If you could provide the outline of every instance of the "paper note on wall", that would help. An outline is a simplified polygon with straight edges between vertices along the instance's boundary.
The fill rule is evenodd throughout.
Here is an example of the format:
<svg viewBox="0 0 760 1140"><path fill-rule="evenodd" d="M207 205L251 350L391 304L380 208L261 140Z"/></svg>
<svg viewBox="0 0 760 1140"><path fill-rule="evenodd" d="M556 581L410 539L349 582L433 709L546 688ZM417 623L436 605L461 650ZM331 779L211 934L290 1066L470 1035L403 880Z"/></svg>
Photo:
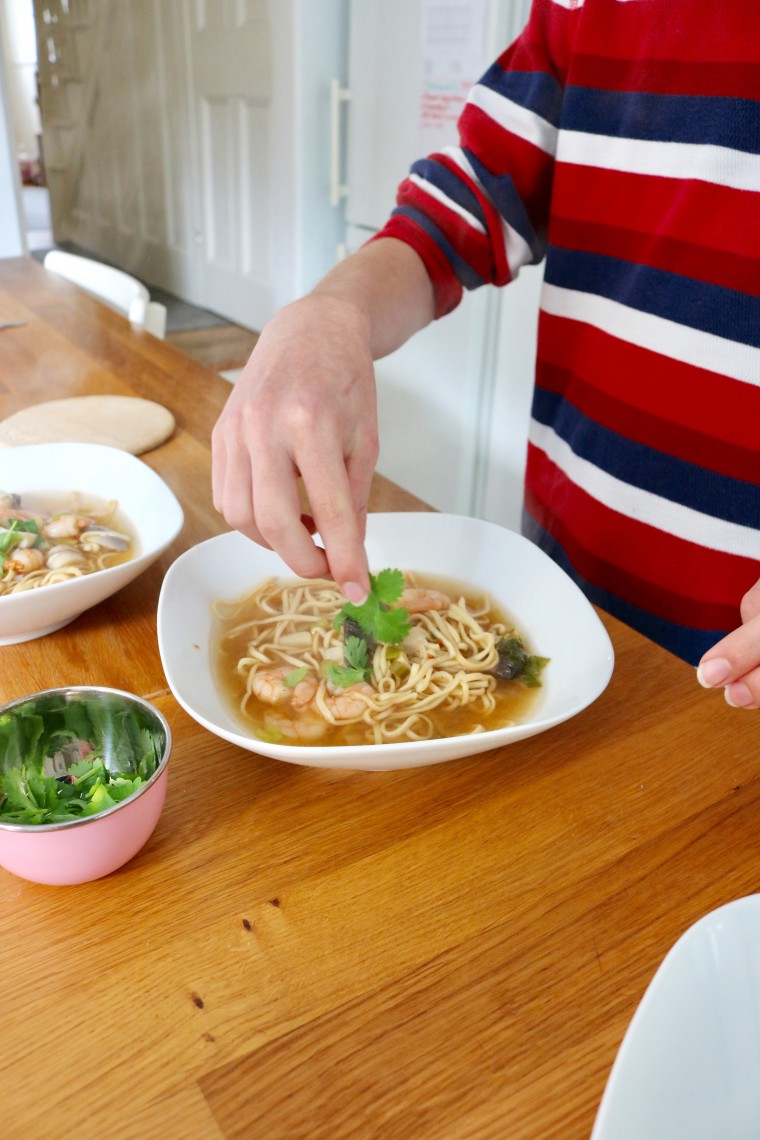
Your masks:
<svg viewBox="0 0 760 1140"><path fill-rule="evenodd" d="M456 123L463 107L469 90L480 76L489 62L485 57L486 28L486 0L422 0L422 89L420 98L419 125L425 151L430 151L456 141Z"/></svg>

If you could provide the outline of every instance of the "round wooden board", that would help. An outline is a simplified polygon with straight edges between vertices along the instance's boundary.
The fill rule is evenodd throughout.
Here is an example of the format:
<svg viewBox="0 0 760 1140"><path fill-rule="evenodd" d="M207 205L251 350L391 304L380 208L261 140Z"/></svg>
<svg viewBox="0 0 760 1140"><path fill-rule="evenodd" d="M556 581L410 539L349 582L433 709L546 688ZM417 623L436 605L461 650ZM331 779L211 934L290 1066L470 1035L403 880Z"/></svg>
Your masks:
<svg viewBox="0 0 760 1140"><path fill-rule="evenodd" d="M13 447L31 444L57 442L87 442L116 447L136 455L143 453L165 442L174 431L175 419L170 410L155 402L135 397L103 395L68 398L32 405L0 421L0 447Z"/></svg>

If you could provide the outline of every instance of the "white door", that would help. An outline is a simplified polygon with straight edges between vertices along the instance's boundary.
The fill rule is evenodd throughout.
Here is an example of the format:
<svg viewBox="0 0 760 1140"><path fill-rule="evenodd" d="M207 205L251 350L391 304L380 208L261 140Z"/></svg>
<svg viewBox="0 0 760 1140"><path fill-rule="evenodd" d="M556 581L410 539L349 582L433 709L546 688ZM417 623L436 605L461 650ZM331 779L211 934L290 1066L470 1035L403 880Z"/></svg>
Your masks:
<svg viewBox="0 0 760 1140"><path fill-rule="evenodd" d="M191 7L189 48L200 187L199 244L202 250L204 303L213 310L233 315L242 323L257 328L273 311L271 249L272 164L273 156L271 121L273 81L269 3L265 0L206 0Z"/></svg>
<svg viewBox="0 0 760 1140"><path fill-rule="evenodd" d="M344 0L192 0L106 0L75 4L68 0L34 0L38 35L45 156L56 240L72 242L189 301L255 329L331 266L339 236L338 215L329 200L329 79L340 70L345 57Z"/></svg>

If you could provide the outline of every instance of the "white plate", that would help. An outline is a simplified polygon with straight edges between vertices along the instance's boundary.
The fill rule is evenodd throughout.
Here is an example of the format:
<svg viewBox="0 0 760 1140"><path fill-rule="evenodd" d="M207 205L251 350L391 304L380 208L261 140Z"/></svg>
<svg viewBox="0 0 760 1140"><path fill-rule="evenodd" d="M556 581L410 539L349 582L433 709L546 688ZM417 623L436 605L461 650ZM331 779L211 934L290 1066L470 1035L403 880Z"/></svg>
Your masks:
<svg viewBox="0 0 760 1140"><path fill-rule="evenodd" d="M22 494L33 492L81 492L103 499L117 499L119 510L132 526L137 538L137 556L121 564L59 583L0 597L0 646L37 638L57 630L132 581L157 559L176 537L183 524L183 513L179 502L164 481L140 459L118 448L86 443L52 443L0 449L0 490Z"/></svg>
<svg viewBox="0 0 760 1140"><path fill-rule="evenodd" d="M525 723L480 734L427 741L351 747L308 747L263 742L247 732L228 710L215 687L211 668L212 604L219 599L236 599L270 576L295 577L278 556L233 531L188 549L170 568L163 583L158 608L158 637L164 671L175 697L191 716L210 731L246 749L278 759L311 766L373 770L387 770L432 764L493 748L534 735L577 714L599 696L609 681L613 666L613 650L606 631L591 605L569 577L535 545L514 532L478 519L435 513L370 514L365 542L371 569L376 572L387 567L436 573L486 590L512 615L535 653L551 658L544 674L544 688L534 711Z"/></svg>
<svg viewBox="0 0 760 1140"><path fill-rule="evenodd" d="M592 1140L757 1140L760 1135L760 894L731 902L700 919L677 941L655 974L629 1026L609 1076L592 1135Z"/></svg>

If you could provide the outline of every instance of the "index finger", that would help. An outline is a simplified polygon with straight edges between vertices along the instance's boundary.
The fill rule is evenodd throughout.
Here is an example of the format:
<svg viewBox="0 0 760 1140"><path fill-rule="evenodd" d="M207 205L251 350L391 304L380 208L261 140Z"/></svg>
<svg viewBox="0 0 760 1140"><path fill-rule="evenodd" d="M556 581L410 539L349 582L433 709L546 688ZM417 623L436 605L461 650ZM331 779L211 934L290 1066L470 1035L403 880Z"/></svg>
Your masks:
<svg viewBox="0 0 760 1140"><path fill-rule="evenodd" d="M300 457L300 471L316 526L324 547L331 575L346 597L352 602L362 602L369 592L368 562L364 545L364 520L367 506L356 503L345 460L333 458L337 452L330 450L327 455L321 453L317 456L312 452Z"/></svg>

